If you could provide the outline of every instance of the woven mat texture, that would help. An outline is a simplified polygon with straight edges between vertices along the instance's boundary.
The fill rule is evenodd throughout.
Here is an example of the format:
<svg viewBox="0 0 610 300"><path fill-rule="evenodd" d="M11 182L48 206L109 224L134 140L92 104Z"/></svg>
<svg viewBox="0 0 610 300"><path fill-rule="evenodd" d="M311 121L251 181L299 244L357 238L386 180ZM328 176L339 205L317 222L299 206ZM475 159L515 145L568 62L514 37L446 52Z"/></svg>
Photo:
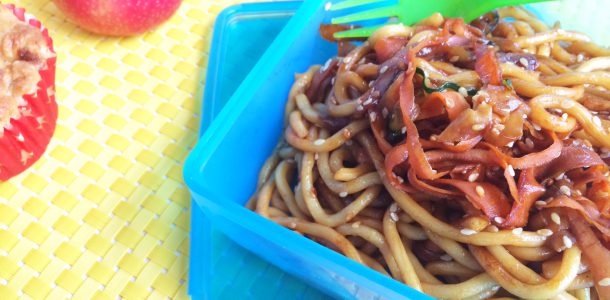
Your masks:
<svg viewBox="0 0 610 300"><path fill-rule="evenodd" d="M67 21L52 3L46 0L11 0L4 3L14 3L34 15L49 28L58 54L57 99L60 106L58 126L53 140L44 157L29 170L8 182L0 183L0 299L115 299L119 296L126 299L187 299L189 213L190 197L182 178L182 164L197 138L201 97L205 80L207 57L215 16L225 7L240 1L208 0L185 0L179 11L170 21L154 31L134 38L110 38L88 34Z"/></svg>

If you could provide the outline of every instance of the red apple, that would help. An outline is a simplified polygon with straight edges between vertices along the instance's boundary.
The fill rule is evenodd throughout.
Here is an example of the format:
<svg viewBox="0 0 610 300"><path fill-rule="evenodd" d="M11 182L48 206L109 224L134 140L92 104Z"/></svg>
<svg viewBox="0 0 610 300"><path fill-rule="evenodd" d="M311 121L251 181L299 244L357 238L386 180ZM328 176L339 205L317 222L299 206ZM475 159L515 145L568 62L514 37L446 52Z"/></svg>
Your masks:
<svg viewBox="0 0 610 300"><path fill-rule="evenodd" d="M118 36L130 36L143 33L153 28L167 20L173 15L180 5L183 0L53 0L60 10L66 14L68 18L83 28L99 34Z"/></svg>

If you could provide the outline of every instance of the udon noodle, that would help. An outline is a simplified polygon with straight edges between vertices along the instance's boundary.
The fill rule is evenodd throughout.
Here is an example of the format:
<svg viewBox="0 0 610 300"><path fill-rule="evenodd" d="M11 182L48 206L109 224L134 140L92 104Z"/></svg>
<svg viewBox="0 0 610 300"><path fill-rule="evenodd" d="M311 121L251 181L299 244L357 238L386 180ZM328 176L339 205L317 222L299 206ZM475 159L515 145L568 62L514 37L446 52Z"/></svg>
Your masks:
<svg viewBox="0 0 610 300"><path fill-rule="evenodd" d="M486 15L468 24L436 14L413 26L389 25L380 29L367 40L357 44L339 40L339 55L296 76L285 109L285 135L260 172L258 187L247 207L262 215L379 272L434 297L444 299L478 299L496 297L543 299L610 299L610 192L608 165L610 154L610 51L591 42L586 35L546 25L522 8L508 7ZM338 29L325 26L322 31Z"/></svg>

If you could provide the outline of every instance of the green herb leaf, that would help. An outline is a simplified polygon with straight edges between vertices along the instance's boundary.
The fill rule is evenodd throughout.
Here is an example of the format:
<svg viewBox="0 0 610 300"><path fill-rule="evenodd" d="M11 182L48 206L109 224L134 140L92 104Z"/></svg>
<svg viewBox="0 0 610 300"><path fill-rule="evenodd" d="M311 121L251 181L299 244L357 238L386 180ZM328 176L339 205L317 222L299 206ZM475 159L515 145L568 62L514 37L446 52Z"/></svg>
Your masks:
<svg viewBox="0 0 610 300"><path fill-rule="evenodd" d="M448 89L455 90L453 91L458 91L462 87L461 86L455 83L451 82L447 82L436 88L432 88L427 86L426 84L426 80L427 76L424 70L418 67L417 69L416 67L416 74L417 74L423 77L423 82L424 80L423 87L425 92L427 93L442 92ZM473 96L477 94L478 90L473 88L466 88L468 96Z"/></svg>

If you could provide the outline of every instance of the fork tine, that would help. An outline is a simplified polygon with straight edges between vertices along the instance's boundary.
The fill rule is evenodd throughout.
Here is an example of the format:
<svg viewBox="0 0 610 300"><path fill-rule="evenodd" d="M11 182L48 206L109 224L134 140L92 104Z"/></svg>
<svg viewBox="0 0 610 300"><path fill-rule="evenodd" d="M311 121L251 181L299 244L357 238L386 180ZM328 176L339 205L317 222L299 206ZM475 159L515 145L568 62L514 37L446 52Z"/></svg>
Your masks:
<svg viewBox="0 0 610 300"><path fill-rule="evenodd" d="M386 1L387 0L346 0L335 4L330 7L330 11L335 11L349 8L369 4Z"/></svg>
<svg viewBox="0 0 610 300"><path fill-rule="evenodd" d="M331 21L332 24L338 24L351 23L364 20L368 20L373 19L385 17L396 16L396 13L398 10L396 6L392 5L393 6L382 7L352 14L340 17L333 18Z"/></svg>
<svg viewBox="0 0 610 300"><path fill-rule="evenodd" d="M382 24L380 25L372 26L353 29L334 33L334 35L333 35L336 39L347 38L365 38L370 36L378 29L388 24Z"/></svg>

